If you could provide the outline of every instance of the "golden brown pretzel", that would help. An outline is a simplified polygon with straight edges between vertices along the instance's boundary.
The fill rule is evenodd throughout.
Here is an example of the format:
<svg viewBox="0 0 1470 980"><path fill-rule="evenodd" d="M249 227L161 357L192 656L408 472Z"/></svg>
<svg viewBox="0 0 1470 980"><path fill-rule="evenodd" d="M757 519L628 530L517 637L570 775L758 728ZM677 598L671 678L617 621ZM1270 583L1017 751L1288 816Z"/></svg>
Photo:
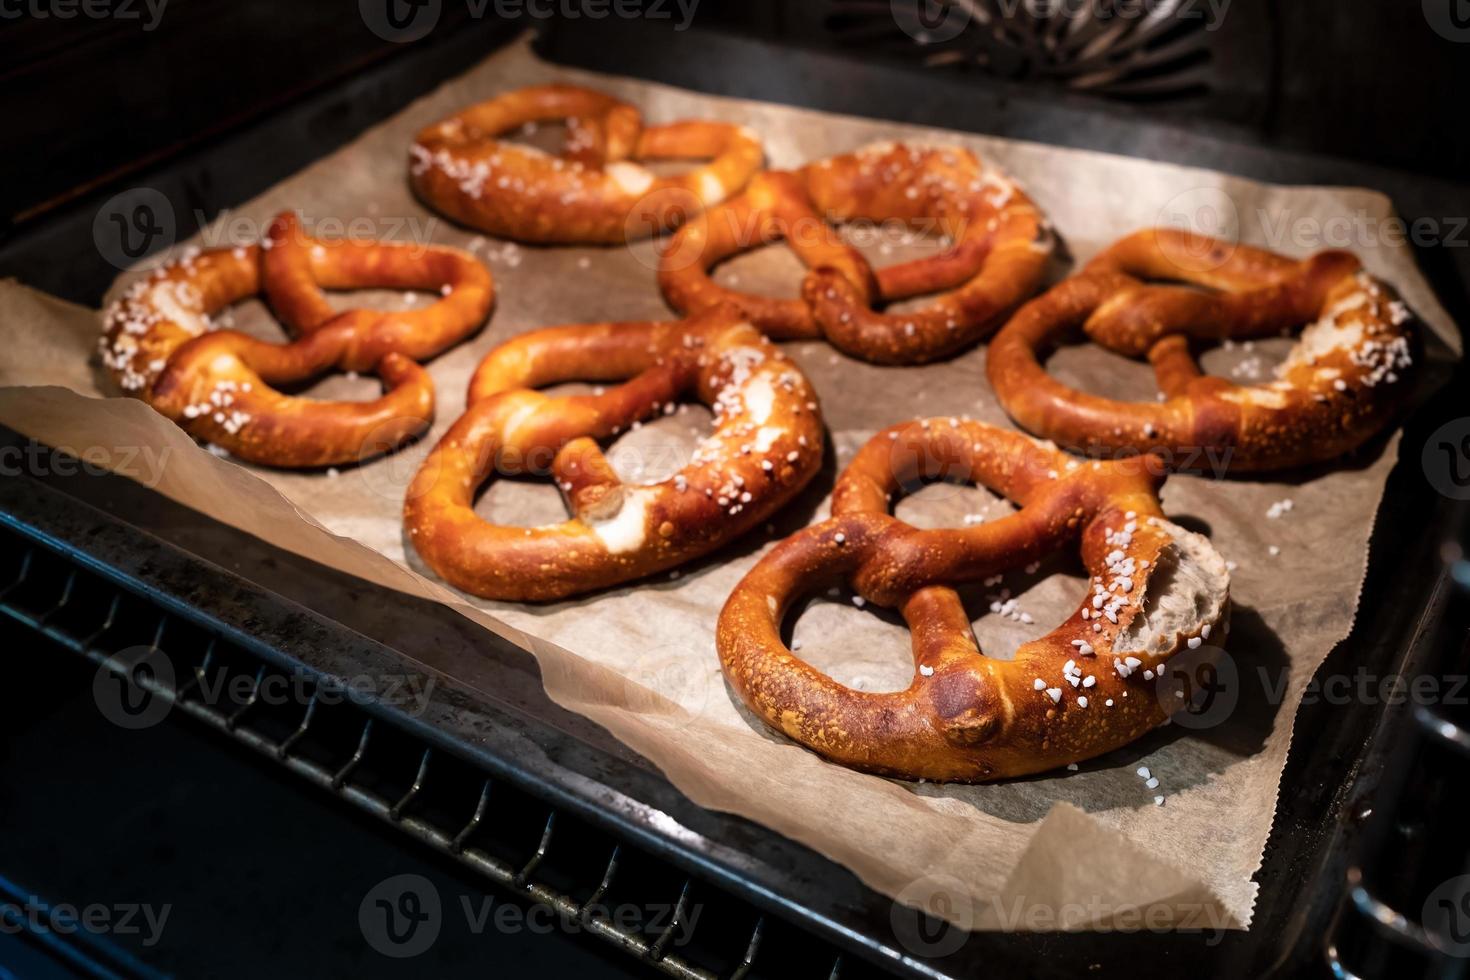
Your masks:
<svg viewBox="0 0 1470 980"><path fill-rule="evenodd" d="M723 309L688 321L615 323L557 327L525 333L488 354L470 383L469 407L425 461L406 495L405 522L415 548L433 570L461 590L497 600L553 600L642 577L712 551L765 519L797 493L821 467L823 428L815 396L798 368L753 328ZM717 425L683 470L656 485L623 485L595 442L669 408L686 392L713 408ZM551 473L575 516L562 524L533 528L494 525L476 515L472 507L476 489L495 474ZM627 380L600 394L550 398L532 389L568 380Z"/></svg>
<svg viewBox="0 0 1470 980"><path fill-rule="evenodd" d="M313 238L304 233L295 214L287 211L273 221L262 244L190 253L137 281L106 311L100 347L103 361L119 385L197 437L252 462L285 467L312 467L359 461L393 448L427 428L433 414L433 387L427 374L415 361L429 358L473 332L483 323L493 300L493 282L487 269L467 253L445 247ZM327 402L282 394L270 385L302 382L331 369L376 372L389 389L381 398L366 402ZM262 291L282 322L300 336L290 344L271 343L234 330L215 329L211 316ZM412 311L334 310L320 290L365 288L438 289L444 296L429 307Z"/></svg>
<svg viewBox="0 0 1470 980"><path fill-rule="evenodd" d="M549 85L518 89L471 107L420 132L411 150L411 181L417 194L432 207L454 220L504 238L539 243L617 244L665 231L700 208L714 204L740 189L761 166L763 153L759 139L745 126L694 120L643 128L637 108L597 91L568 85ZM499 139L527 123L566 119L569 138L560 156ZM658 176L637 162L661 159L706 159L710 162L676 175Z"/></svg>
<svg viewBox="0 0 1470 980"><path fill-rule="evenodd" d="M1222 638L1228 609L1228 571L1208 540L1164 520L1156 495L1157 459L1081 462L1018 433L958 419L927 419L896 425L872 438L842 474L834 491L831 518L784 540L760 561L730 595L717 624L717 647L727 679L752 710L772 727L828 758L854 768L909 778L980 781L1038 772L1105 753L1129 742L1165 720L1150 680L1177 651ZM793 655L782 640L782 623L796 600L844 580L866 601L900 610L912 634L916 672L910 688L896 693L865 693L844 686ZM963 603L953 588L1032 561L1078 537L1091 582L1079 609L1052 633L1022 645L1012 661L981 656ZM965 529L919 530L888 514L891 498L907 484L943 476L977 481L1021 504L1017 513Z"/></svg>
<svg viewBox="0 0 1470 980"><path fill-rule="evenodd" d="M742 195L691 220L674 235L660 260L659 281L670 304L685 313L730 303L774 339L825 339L848 354L878 363L918 364L946 356L978 342L1037 287L1044 272L1051 240L1040 211L1012 182L985 168L968 149L887 143L810 164L795 173L774 171L757 176ZM718 286L709 271L726 258L783 239L808 268L800 299L771 299ZM953 243L940 254L874 270L858 250L842 241L828 223L891 221L947 236ZM944 291L916 311L879 314L874 305Z"/></svg>
<svg viewBox="0 0 1470 980"><path fill-rule="evenodd" d="M1084 270L1023 307L992 341L987 354L989 379L1006 411L1028 430L1086 452L1152 451L1178 466L1190 466L1206 452L1214 466L1243 471L1275 469L1327 460L1357 447L1382 427L1408 396L1416 355L1410 313L1347 252L1327 251L1298 262L1269 252L1168 229L1147 229L1123 238L1092 260ZM1127 356L1146 356L1154 367L1162 402L1122 402L1078 392L1047 375L1040 354L1078 324L1096 342ZM1272 382L1243 387L1202 373L1191 351L1191 342L1274 336L1308 324ZM1200 287L1148 284L1144 280L1178 280Z"/></svg>

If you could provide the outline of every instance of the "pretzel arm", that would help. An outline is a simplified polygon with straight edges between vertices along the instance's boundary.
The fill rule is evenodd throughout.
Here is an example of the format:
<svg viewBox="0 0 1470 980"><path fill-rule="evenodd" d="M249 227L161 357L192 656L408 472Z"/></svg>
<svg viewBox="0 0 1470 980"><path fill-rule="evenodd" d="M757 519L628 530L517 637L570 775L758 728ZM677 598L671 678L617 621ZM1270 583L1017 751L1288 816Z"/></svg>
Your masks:
<svg viewBox="0 0 1470 980"><path fill-rule="evenodd" d="M693 195L703 207L710 207L723 201L744 187L761 168L764 156L760 141L752 131L745 127L699 120L686 120L646 128L641 132L635 156L645 159L710 159L708 163L680 174L658 179L657 187L677 187Z"/></svg>
<svg viewBox="0 0 1470 980"><path fill-rule="evenodd" d="M861 727L862 719L883 718L882 746L886 753L903 754L921 750L933 730L926 714L913 708L921 687L919 673L907 691L883 694L862 692L847 687L793 655L781 637L781 627L796 600L842 578L856 569L865 546L879 538L888 522L866 516L837 519L807 529L777 545L745 579L724 606L716 631L722 667L749 707L775 729L825 755L868 769L873 763L865 749L872 735ZM915 656L930 660L931 650L920 651L920 640L915 636Z"/></svg>
<svg viewBox="0 0 1470 980"><path fill-rule="evenodd" d="M1161 281L1186 281L1212 290L1239 291L1259 288L1292 272L1297 263L1269 251L1220 240L1180 229L1146 228L1127 235L1098 254L1083 269L1083 273L1121 273L1137 279Z"/></svg>
<svg viewBox="0 0 1470 980"><path fill-rule="evenodd" d="M991 248L991 242L987 236L966 238L934 255L882 267L875 270L879 296L887 303L959 287L976 275L984 264Z"/></svg>
<svg viewBox="0 0 1470 980"><path fill-rule="evenodd" d="M729 305L773 339L812 339L821 336L804 301L760 296L717 285L709 273L726 259L784 239L806 266L831 265L864 283L872 277L866 262L856 250L839 241L807 203L794 174L770 172L757 176L739 197L709 210L677 231L660 261L659 284L670 305L687 314Z"/></svg>
<svg viewBox="0 0 1470 980"><path fill-rule="evenodd" d="M493 279L483 264L467 253L451 248L347 239L327 241L306 236L294 212L285 212L274 221L267 236L270 247L262 252L266 297L280 321L305 334L344 320L358 325L339 365L345 370L368 371L388 352L395 351L417 360L428 359L474 332L484 322L494 298ZM363 309L340 315L321 290L364 288L432 290L444 297L425 309L382 313Z"/></svg>
<svg viewBox="0 0 1470 980"><path fill-rule="evenodd" d="M1080 276L1065 280L1046 294L1023 306L991 342L987 354L987 368L993 386L1001 392L1007 412L1026 430L1043 434L1069 448L1087 451L1100 439L1113 446L1127 445L1137 450L1168 448L1171 438L1188 443L1191 433L1183 404L1172 401L1162 404L1118 401L1075 390L1052 377L1041 363L1042 352L1051 350L1064 334L1079 326L1124 280L1106 276Z"/></svg>
<svg viewBox="0 0 1470 980"><path fill-rule="evenodd" d="M1148 358L1154 370L1158 391L1171 398L1184 395L1195 381L1205 376L1191 350L1188 336L1176 335L1165 336L1148 349Z"/></svg>
<svg viewBox="0 0 1470 980"><path fill-rule="evenodd" d="M361 461L399 446L427 428L433 414L433 387L426 373L413 361L392 353L377 366L387 390L382 397L364 402L325 401L286 395L269 385L304 381L333 366L343 343L340 336L320 332L290 345L273 344L233 331L220 331L199 337L179 349L154 385L154 407L193 434L251 462L287 467L327 466Z"/></svg>
<svg viewBox="0 0 1470 980"><path fill-rule="evenodd" d="M1042 278L1050 250L1036 246L1042 230L1040 215L1028 203L1010 209L1002 216L971 278L956 290L937 296L922 309L901 313L881 313L871 310L869 297L832 270L816 269L803 283L803 296L829 342L848 353L882 365L924 363L945 357L973 345L1000 325L1001 317L1021 303ZM903 288L918 288L926 274L937 284L955 268L928 258L929 265L903 271Z"/></svg>
<svg viewBox="0 0 1470 980"><path fill-rule="evenodd" d="M628 321L544 328L519 335L492 351L481 362L470 380L468 401L472 404L504 391L521 388L540 388L567 381L603 381L627 379L668 358L671 324L658 321Z"/></svg>

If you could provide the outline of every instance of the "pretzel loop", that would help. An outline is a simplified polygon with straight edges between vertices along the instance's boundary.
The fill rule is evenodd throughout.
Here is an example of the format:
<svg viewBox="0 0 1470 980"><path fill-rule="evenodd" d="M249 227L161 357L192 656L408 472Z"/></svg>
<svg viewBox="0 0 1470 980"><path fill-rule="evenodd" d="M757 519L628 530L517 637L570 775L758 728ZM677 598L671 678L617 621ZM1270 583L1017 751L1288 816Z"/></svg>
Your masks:
<svg viewBox="0 0 1470 980"><path fill-rule="evenodd" d="M637 108L596 91L566 85L547 85L516 90L469 108L420 132L411 150L410 173L413 188L431 207L456 221L502 237L537 243L616 244L664 232L703 207L715 204L741 188L761 166L763 154L758 138L744 126L694 120L644 128ZM569 138L558 156L500 138L526 123L566 119ZM660 159L705 159L709 162L678 174L659 177L641 163Z"/></svg>
<svg viewBox="0 0 1470 980"><path fill-rule="evenodd" d="M947 356L982 339L1038 285L1052 246L1044 218L1025 194L962 148L883 144L811 164L794 173L774 172L758 176L741 196L706 212L677 231L660 260L659 281L670 303L685 313L730 304L774 339L825 338L844 352L878 363L921 363ZM798 299L771 299L716 285L709 271L726 258L783 239L809 270ZM952 241L938 254L874 270L858 250L840 239L829 223L896 222ZM876 313L873 306L938 292L922 308L902 313Z"/></svg>
<svg viewBox="0 0 1470 980"><path fill-rule="evenodd" d="M1019 434L968 421L932 419L905 423L879 433L856 456L833 491L832 517L781 542L737 586L720 615L716 641L726 676L748 706L774 728L828 758L859 769L910 778L979 781L1036 772L1112 750L1160 723L1165 716L1146 681L1172 656L1222 628L1228 611L1228 571L1207 540L1163 519L1155 493L1159 478L1147 459L1082 463ZM798 598L843 580L868 602L899 610L911 631L915 676L904 692L871 693L852 690L797 658L782 641L782 624ZM1079 609L1052 633L1022 645L1011 661L982 656L956 585L984 579L1037 558L1077 539L1091 582ZM964 476L1003 494L1021 506L1015 514L976 527L920 531L887 513L892 494L915 479Z"/></svg>
<svg viewBox="0 0 1470 980"><path fill-rule="evenodd" d="M1216 463L1240 471L1266 470L1323 461L1355 448L1381 429L1407 395L1418 346L1408 310L1346 252L1328 251L1299 262L1268 252L1177 231L1150 228L1118 241L1074 276L1020 309L990 345L986 370L1006 412L1029 430L1084 452L1155 452L1186 468L1204 452ZM1164 400L1158 403L1121 402L1076 391L1046 374L1041 358L1067 331L1080 326L1091 341L1128 357L1148 357ZM1279 335L1305 325L1298 342L1269 382L1244 386L1203 374L1191 350L1192 342L1242 341ZM1147 283L1162 279L1183 281L1199 289Z"/></svg>
<svg viewBox="0 0 1470 980"><path fill-rule="evenodd" d="M437 574L467 592L494 599L550 601L661 571L713 550L762 521L797 493L815 474L821 462L822 426L814 395L796 367L749 325L719 311L685 322L600 324L551 328L524 334L490 353L471 380L470 407L427 458L409 489L404 518L416 550ZM717 426L682 470L657 484L629 485L619 480L595 440L612 436L640 420L665 412L687 393L714 409ZM481 519L473 509L475 490L497 474L550 473L565 497L572 517L559 524L534 529L499 525ZM552 398L531 389L569 380L626 380L602 393Z"/></svg>
<svg viewBox="0 0 1470 980"><path fill-rule="evenodd" d="M472 333L485 320L494 296L490 273L470 255L450 248L352 240L330 241L306 236L294 212L277 216L261 245L193 252L137 281L106 311L100 345L104 364L125 392L138 396L193 435L248 461L283 467L323 466L360 461L396 447L426 429L433 415L433 387L428 375L415 361L431 357ZM381 398L364 402L320 401L283 394L269 386L306 382L329 370L376 372L388 389ZM427 308L408 312L336 311L321 290L365 288L437 289L445 296ZM211 317L260 291L297 339L285 344L267 342L235 330L217 328Z"/></svg>

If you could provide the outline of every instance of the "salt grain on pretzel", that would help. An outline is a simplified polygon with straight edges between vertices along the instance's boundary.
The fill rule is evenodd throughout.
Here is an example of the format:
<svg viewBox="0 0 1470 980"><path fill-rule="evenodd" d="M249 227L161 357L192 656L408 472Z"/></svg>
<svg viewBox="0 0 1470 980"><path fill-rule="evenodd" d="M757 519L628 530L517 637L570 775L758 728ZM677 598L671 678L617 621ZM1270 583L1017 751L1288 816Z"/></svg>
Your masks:
<svg viewBox="0 0 1470 980"><path fill-rule="evenodd" d="M491 352L472 378L468 408L426 460L409 489L404 514L411 541L426 563L450 584L481 597L510 600L554 600L646 576L712 551L765 520L809 482L821 465L823 430L815 396L801 371L761 334L725 310L685 321L602 324L549 328L522 335ZM661 483L624 485L595 442L658 414L685 394L694 396L715 411L716 425L685 468ZM472 510L477 489L496 474L548 473L566 498L572 519L536 529L495 525ZM532 389L570 380L625 382L595 394L552 398Z"/></svg>
<svg viewBox="0 0 1470 980"><path fill-rule="evenodd" d="M598 91L567 85L549 85L515 90L469 108L420 132L411 150L410 173L414 191L434 209L463 224L506 238L535 243L617 244L663 232L701 208L715 204L741 189L762 164L763 152L757 136L745 127L696 119L644 128L637 108ZM569 136L559 156L500 138L523 125L551 120L566 120ZM662 159L704 159L708 162L676 175L658 176L642 163Z"/></svg>
<svg viewBox="0 0 1470 980"><path fill-rule="evenodd" d="M1407 399L1415 366L1416 341L1408 311L1347 252L1327 251L1298 262L1266 251L1173 230L1148 229L1120 240L1095 258L1082 271L1022 308L990 343L987 362L990 381L1007 412L1028 430L1084 452L1154 451L1183 466L1207 451L1209 463L1240 471L1269 470L1327 460L1354 449L1380 430ZM1122 402L1077 391L1048 376L1040 358L1067 333L1079 325L1093 341L1124 355L1149 358L1163 397L1159 402ZM1304 326L1297 343L1269 382L1243 386L1202 373L1191 349L1192 342L1224 342L1277 335ZM1197 287L1151 284L1145 280L1179 280Z"/></svg>
<svg viewBox="0 0 1470 980"><path fill-rule="evenodd" d="M1066 472L1066 455L1023 435L968 421L952 427L936 419L903 423L870 440L840 477L833 494L832 517L779 543L738 584L717 621L717 646L726 677L751 710L775 729L828 758L858 769L906 778L982 781L1043 771L1110 752L1140 736L1167 718L1147 677L1195 639L1224 633L1230 575L1209 541L1164 519L1156 495L1158 480L1147 458L1086 463ZM869 603L899 610L912 632L915 676L903 692L876 694L849 689L792 654L781 641L783 623L798 601L842 580ZM1062 625L1003 660L982 656L955 584L981 581L1076 540L1091 578L1083 603ZM1021 509L1006 517L963 529L919 530L890 515L890 502L906 485L939 477L970 479L1012 499Z"/></svg>
<svg viewBox="0 0 1470 980"><path fill-rule="evenodd" d="M125 392L139 397L199 439L247 461L283 467L312 467L355 462L393 448L429 427L435 397L429 376L418 364L469 335L483 323L493 300L493 278L476 259L455 249L384 242L316 239L305 234L293 212L277 216L260 245L190 252L133 283L104 314L101 361ZM377 373L389 389L380 399L364 402L332 402L285 395L270 386L300 383L331 370ZM371 288L441 290L443 299L414 311L334 310L321 290ZM224 309L262 291L282 322L299 335L292 343L272 343L220 326L230 320Z"/></svg>
<svg viewBox="0 0 1470 980"><path fill-rule="evenodd" d="M1044 218L1026 195L964 148L885 143L810 164L795 173L773 171L757 176L743 194L688 223L674 235L660 260L659 282L670 303L685 313L730 303L774 339L826 339L844 352L877 363L918 364L953 354L980 341L1039 284L1052 246ZM731 256L782 239L809 269L800 298L778 299L748 294L713 282L709 270ZM938 254L874 270L859 251L839 238L828 222L894 222L940 234L953 242ZM876 313L873 306L935 293L921 308L903 313Z"/></svg>

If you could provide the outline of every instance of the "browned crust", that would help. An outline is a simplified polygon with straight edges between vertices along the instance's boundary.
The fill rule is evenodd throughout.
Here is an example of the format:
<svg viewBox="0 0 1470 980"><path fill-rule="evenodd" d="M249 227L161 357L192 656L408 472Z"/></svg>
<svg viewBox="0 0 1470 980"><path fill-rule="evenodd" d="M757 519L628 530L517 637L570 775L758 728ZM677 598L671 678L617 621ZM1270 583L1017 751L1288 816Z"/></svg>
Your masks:
<svg viewBox="0 0 1470 980"><path fill-rule="evenodd" d="M761 173L738 198L709 210L677 231L660 259L659 282L671 305L687 313L731 304L773 339L824 338L844 352L880 364L915 364L948 356L980 341L1039 285L1051 247L1045 221L1036 205L1009 181L986 170L975 155L962 148L885 144L809 164L797 172ZM778 240L786 243L809 270L799 298L771 299L720 286L713 281L709 270L731 256ZM939 254L874 270L860 252L845 243L829 224L854 221L899 222L949 236L954 244ZM876 305L933 294L922 307L905 313L876 313Z"/></svg>
<svg viewBox="0 0 1470 980"><path fill-rule="evenodd" d="M930 418L895 426L873 437L838 480L831 518L782 541L735 587L717 625L717 646L726 677L750 708L775 729L830 759L855 768L909 778L982 781L1037 772L1098 755L1130 742L1165 719L1148 678L1189 640L1181 635L1160 655L1114 650L1114 641L1139 611L1150 573L1171 538L1159 523L1158 461L1146 456L1127 461L1081 462L1019 434L968 421ZM1091 594L1057 630L1022 646L1012 662L981 657L955 586L1028 562L1073 540L1080 540L1083 562L1099 584L1112 583L1123 559L1141 565L1128 587L1107 585L1119 600L1114 619L1095 613ZM887 695L849 689L793 655L781 639L782 621L798 599L842 580L871 603L899 609L911 629L916 673L909 689ZM901 484L921 475L969 478L1005 495L1022 507L1001 520L963 529L919 530L889 515L889 500ZM1075 687L1062 676L1069 659L1088 678ZM1034 686L1037 678L1065 693L1057 700ZM1135 670L1117 670L1125 655L1139 659ZM1220 596L1221 620L1229 598Z"/></svg>
<svg viewBox="0 0 1470 980"><path fill-rule="evenodd" d="M763 153L759 139L746 127L694 119L645 128L636 108L597 91L568 85L547 85L515 90L471 107L420 132L411 150L410 179L415 192L432 208L458 222L504 238L536 243L618 244L660 233L740 190L762 165ZM568 144L555 156L499 139L526 123L564 119L570 128ZM663 159L708 160L684 173L657 177L634 162ZM634 175L634 180L619 179L619 167Z"/></svg>
<svg viewBox="0 0 1470 980"><path fill-rule="evenodd" d="M808 483L820 467L824 429L815 395L800 370L763 336L725 310L686 321L594 324L549 328L522 335L491 352L479 367L470 387L470 406L430 454L408 490L404 521L417 552L436 573L463 591L494 599L546 601L607 587L668 569L718 548L769 517ZM714 408L717 426L690 464L669 480L649 486L624 486L612 472L595 441L660 412L687 394ZM560 524L535 529L497 525L479 517L472 508L476 490L495 474L548 473L560 487L574 516ZM533 388L568 380L624 381L600 394L549 398Z"/></svg>
<svg viewBox="0 0 1470 980"><path fill-rule="evenodd" d="M1171 230L1149 228L1120 240L1067 280L1020 309L993 340L988 350L988 376L1005 410L1027 430L1088 453L1155 452L1179 467L1258 472L1332 459L1360 445L1384 426L1409 396L1418 344L1408 311L1348 253L1331 250L1297 262L1266 251ZM1041 358L1066 332L1080 326L1092 340L1124 355L1150 358L1164 401L1123 402L1075 391L1046 374ZM1276 381L1246 387L1202 374L1190 350L1190 341L1244 340L1277 335L1314 321L1358 340L1293 360ZM1145 284L1166 278L1205 288Z"/></svg>
<svg viewBox="0 0 1470 980"><path fill-rule="evenodd" d="M105 366L124 391L141 398L196 437L249 461L279 467L313 467L355 462L388 451L427 428L433 416L433 387L427 374L418 364L471 334L486 320L495 291L489 270L467 253L447 247L315 238L305 234L293 212L276 217L262 244L189 254L137 281L105 313L101 351ZM270 386L303 382L330 370L376 372L388 389L381 398L365 402L330 402L285 395ZM280 345L214 326L210 319L228 306L261 292L297 340ZM337 313L321 290L369 287L441 291L445 296L422 310L391 312L357 309Z"/></svg>

